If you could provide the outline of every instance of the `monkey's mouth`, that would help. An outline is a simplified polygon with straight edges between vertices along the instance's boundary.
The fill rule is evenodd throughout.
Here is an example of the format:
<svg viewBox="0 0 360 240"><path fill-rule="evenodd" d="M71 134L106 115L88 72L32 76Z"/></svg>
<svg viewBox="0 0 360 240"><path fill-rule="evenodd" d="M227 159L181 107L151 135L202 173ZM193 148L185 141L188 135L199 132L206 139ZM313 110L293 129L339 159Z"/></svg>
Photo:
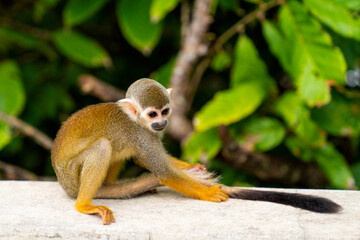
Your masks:
<svg viewBox="0 0 360 240"><path fill-rule="evenodd" d="M151 126L154 131L160 131L164 130L167 124L167 123L166 119L165 121L161 122L152 123Z"/></svg>
<svg viewBox="0 0 360 240"><path fill-rule="evenodd" d="M165 129L166 125L162 126L155 127L153 125L152 128L154 131L161 131Z"/></svg>
<svg viewBox="0 0 360 240"><path fill-rule="evenodd" d="M153 128L153 130L157 131L161 131L166 127L161 127L163 128Z"/></svg>

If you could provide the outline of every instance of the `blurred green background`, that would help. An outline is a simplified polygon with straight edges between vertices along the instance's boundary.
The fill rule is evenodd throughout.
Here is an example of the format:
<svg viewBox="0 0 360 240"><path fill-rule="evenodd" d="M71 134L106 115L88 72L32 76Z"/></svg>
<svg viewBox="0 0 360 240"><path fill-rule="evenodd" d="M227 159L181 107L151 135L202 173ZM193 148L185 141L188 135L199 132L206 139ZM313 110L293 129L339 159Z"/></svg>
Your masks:
<svg viewBox="0 0 360 240"><path fill-rule="evenodd" d="M346 189L353 189L360 186L360 159L359 150L360 116L360 0L304 0L300 1L258 0L212 0L210 12L213 21L203 40L204 54L194 65L188 80L188 85L200 77L201 82L192 89L194 97L187 116L194 123L194 132L186 139L176 139L170 135L165 136L164 143L170 153L190 162L201 162L211 169L221 174L223 183L230 185L247 186L314 187ZM172 72L182 45L182 31L186 33L186 16L193 22L194 1L166 0L29 0L17 1L3 0L0 4L0 111L18 118L40 130L53 139L62 122L77 110L103 100L82 93L77 79L81 74L89 74L123 91L134 81L140 78L149 77L157 80L166 86L171 86ZM16 166L42 177L54 176L50 159L50 153L31 138L24 136L21 130L0 120L0 179L9 179L11 169ZM130 165L125 176L130 176L139 172Z"/></svg>

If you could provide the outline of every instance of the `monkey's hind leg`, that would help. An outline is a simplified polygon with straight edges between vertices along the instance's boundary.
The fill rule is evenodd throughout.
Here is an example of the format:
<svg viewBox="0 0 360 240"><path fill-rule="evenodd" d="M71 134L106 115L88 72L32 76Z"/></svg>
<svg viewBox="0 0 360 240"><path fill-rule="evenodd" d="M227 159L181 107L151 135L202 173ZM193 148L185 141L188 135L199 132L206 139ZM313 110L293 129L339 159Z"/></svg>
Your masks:
<svg viewBox="0 0 360 240"><path fill-rule="evenodd" d="M102 216L103 224L106 225L116 221L114 217L113 213L110 209L104 206L96 206L92 205L92 200L95 194L102 184L107 174L111 159L111 151L112 151L110 143L107 139L101 138L96 142L80 154L77 158L81 158L83 162L83 166L81 171L79 192L76 200L75 207L79 212L87 214L96 214Z"/></svg>
<svg viewBox="0 0 360 240"><path fill-rule="evenodd" d="M94 198L109 198L113 199L118 198L128 198L140 195L144 193L148 192L152 190L156 190L156 187L161 186L157 178L151 173L145 174L136 178L123 180L112 185L102 186L96 193Z"/></svg>

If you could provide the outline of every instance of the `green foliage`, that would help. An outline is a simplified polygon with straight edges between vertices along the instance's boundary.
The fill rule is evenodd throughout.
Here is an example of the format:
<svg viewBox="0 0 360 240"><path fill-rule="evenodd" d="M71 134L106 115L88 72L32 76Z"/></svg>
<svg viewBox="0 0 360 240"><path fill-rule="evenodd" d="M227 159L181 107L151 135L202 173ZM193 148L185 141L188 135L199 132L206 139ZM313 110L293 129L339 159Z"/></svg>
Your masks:
<svg viewBox="0 0 360 240"><path fill-rule="evenodd" d="M355 32L359 31L359 24L353 24L360 19L346 9L348 3L337 1L331 1L327 3L321 0L317 0L319 7L312 5L313 1L305 1L306 6L300 2L291 1L279 8L279 18L277 22L270 20L262 21L262 32L272 54L277 58L283 69L291 78L296 90L288 89L282 94L278 95L273 78L269 75L265 62L260 58L255 46L248 37L241 37L238 41L234 50L234 62L231 70L230 89L219 92L197 113L194 121L197 131L203 131L223 124L227 125L232 124L232 134L237 141L247 147L252 147L257 151L268 151L282 144L286 146L294 156L304 161L316 161L329 179L333 187L340 188L346 188L350 186L354 179L348 163L342 155L329 140L328 135L359 138L359 98L349 93L350 98L332 89L333 85L340 87L345 84L345 73L347 68L344 54L352 54L352 58L359 62L359 54L354 56L354 51L343 52L335 46L329 34L325 30L324 26L308 12L306 7L321 21L343 36L357 40L356 34L350 35L344 35L342 31ZM281 117L290 135L286 136L284 126L277 120L266 117L255 117L251 116L261 111L264 114L274 114ZM342 6L337 16L346 15L342 20L338 22L328 10L337 4ZM352 22L348 26L348 30L342 28L341 24L347 21L346 16L351 16ZM272 108L267 108L264 112L260 106L264 102L268 104L271 95ZM223 72L226 68L221 66L221 59L217 55L213 61L220 62L218 69ZM199 156L198 152L194 157Z"/></svg>
<svg viewBox="0 0 360 240"><path fill-rule="evenodd" d="M110 58L107 52L96 42L88 37L74 31L64 31L61 30L54 32L53 37L54 43L60 52L66 56L70 59L83 65L88 67L92 67L109 66L111 62Z"/></svg>
<svg viewBox="0 0 360 240"><path fill-rule="evenodd" d="M168 86L170 81L170 79L175 62L176 59L175 58L171 58L168 62L159 68L158 71L155 72L151 74L150 78L156 80L164 86Z"/></svg>
<svg viewBox="0 0 360 240"><path fill-rule="evenodd" d="M12 61L5 61L0 63L0 80L1 78L0 87L0 108L3 112L14 115L18 115L22 109L25 101L25 96L23 87L20 75L20 72L16 63Z"/></svg>
<svg viewBox="0 0 360 240"><path fill-rule="evenodd" d="M218 152L221 148L221 142L217 135L217 129L213 128L206 131L200 132L194 132L187 141L183 153L182 158L190 162L195 163L201 158L204 153L206 158L207 159L211 159L215 157Z"/></svg>
<svg viewBox="0 0 360 240"><path fill-rule="evenodd" d="M233 85L231 89L218 92L213 99L206 104L201 111L197 113L194 122L195 128L199 131L203 131L222 124L227 125L238 121L246 117L255 111L260 105L265 98L273 81L267 72L265 65L259 57L256 49L249 38L245 37L240 37L237 43L235 51L235 60L231 77L231 84ZM241 96L248 96L245 98Z"/></svg>
<svg viewBox="0 0 360 240"><path fill-rule="evenodd" d="M160 21L170 12L179 4L180 0L153 0L151 4L150 11L150 18L152 22L156 23Z"/></svg>
<svg viewBox="0 0 360 240"><path fill-rule="evenodd" d="M2 43L4 48L3 51L7 51L11 47L9 46L16 47L20 47L29 50L33 50L38 51L45 56L50 60L52 60L56 57L54 51L50 45L41 41L40 40L29 35L16 29L5 27L0 27L0 38L2 39ZM0 48L1 50L1 45ZM8 46L10 47L5 47Z"/></svg>
<svg viewBox="0 0 360 240"><path fill-rule="evenodd" d="M150 13L151 1L147 0L139 0L135 1L131 0L119 0L117 6L117 16L118 22L124 36L131 45L137 49L145 54L150 54L153 49L157 44L160 39L162 28L162 24L157 21L157 23L151 21L150 17Z"/></svg>
<svg viewBox="0 0 360 240"><path fill-rule="evenodd" d="M195 128L199 131L203 131L207 130L211 128L222 124L227 125L243 119L256 110L256 109L261 103L265 96L265 92L260 84L253 82L249 82L228 90L223 91L216 94L214 98L206 104L203 108L196 116L194 120ZM249 94L249 97L245 98L238 97L240 96L244 96Z"/></svg>
<svg viewBox="0 0 360 240"><path fill-rule="evenodd" d="M359 27L360 23L360 19L352 14L347 8L352 7L359 8L360 4L354 5L349 4L355 4L349 1L348 5L343 4L347 1L342 2L342 3L334 0L324 1L326 0L305 0L304 2L311 12L325 24L331 28L336 32L345 37L353 38L359 40L360 40L360 29Z"/></svg>
<svg viewBox="0 0 360 240"><path fill-rule="evenodd" d="M248 144L253 144L253 147L256 151L263 152L270 150L278 146L284 140L285 134L285 129L281 122L280 122L274 118L266 117L260 117L258 118L252 118L245 122L241 128L241 132L236 134L236 139L239 143L250 145Z"/></svg>
<svg viewBox="0 0 360 240"><path fill-rule="evenodd" d="M230 55L224 51L220 51L215 55L213 60L211 64L212 68L216 71L219 72L223 71L232 64L231 63L232 60Z"/></svg>
<svg viewBox="0 0 360 240"><path fill-rule="evenodd" d="M255 9L266 9L265 5L276 0L256 1L217 0L212 2L211 11L213 21L208 34L203 38L204 46L211 48L210 53L199 60L209 64L194 65L197 71L206 68L189 115L193 119L195 131L182 147L182 157L192 162L206 159L223 174L225 183L244 185L248 177L214 159L221 157L222 143L218 134L218 127L225 124L229 127L231 136L248 150L284 156L291 155L300 161L317 163L329 180L331 187L340 188L352 187L353 181L360 187L360 97L359 88L346 87L346 72L360 67L360 0L288 0L267 12L255 16L262 16L261 21L253 20L248 24L230 28L242 17L250 19L249 13ZM79 94L77 79L80 74L90 73L124 90L135 79L149 76L168 86L180 48L181 38L181 0L88 0L39 0L34 2L11 1L0 5L0 111L20 117L53 137L62 122L74 111L99 100ZM0 121L0 160L11 161L15 164L27 167L40 174L48 174L51 167L48 153L29 144L6 124ZM228 38L235 28L241 33Z"/></svg>
<svg viewBox="0 0 360 240"><path fill-rule="evenodd" d="M24 89L22 83L20 72L16 63L11 60L7 61L0 62L0 111L9 114L14 115L18 115L22 109L24 105L25 99ZM0 150L11 141L11 134L9 126L2 122L0 122Z"/></svg>
<svg viewBox="0 0 360 240"><path fill-rule="evenodd" d="M333 100L328 104L320 108L313 109L311 115L314 120L320 126L330 134L334 136L343 137L356 137L360 135L360 103L359 99L349 99L342 95L338 93L334 92L333 96Z"/></svg>
<svg viewBox="0 0 360 240"><path fill-rule="evenodd" d="M284 68L293 78L299 95L307 102L309 106L320 106L329 103L331 97L330 92L329 84L330 79L340 84L344 84L344 77L346 69L346 65L345 60L340 50L333 47L331 39L328 34L324 33L320 24L308 14L305 9L300 3L291 1L288 5L283 6L280 10L279 15L279 23L278 28L273 24L266 22L263 27L264 34L272 52L276 55ZM285 46L283 49L279 46Z"/></svg>
<svg viewBox="0 0 360 240"><path fill-rule="evenodd" d="M68 26L73 26L81 23L85 21L95 14L95 13L101 9L108 0L69 0L63 11L63 20L65 25Z"/></svg>

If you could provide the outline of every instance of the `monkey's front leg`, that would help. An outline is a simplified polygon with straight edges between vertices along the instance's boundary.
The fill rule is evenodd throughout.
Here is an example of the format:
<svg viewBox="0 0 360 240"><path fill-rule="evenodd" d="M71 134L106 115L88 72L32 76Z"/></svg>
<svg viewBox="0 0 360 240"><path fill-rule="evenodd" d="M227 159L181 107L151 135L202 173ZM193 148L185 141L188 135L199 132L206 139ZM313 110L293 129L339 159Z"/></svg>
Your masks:
<svg viewBox="0 0 360 240"><path fill-rule="evenodd" d="M228 196L226 192L222 189L220 184L213 186L206 186L198 182L191 178L180 169L176 167L165 152L153 151L149 148L144 151L139 152L135 161L139 162L153 173L158 179L160 183L166 185L175 190L187 196L198 199L208 201L219 202L227 200ZM160 145L157 149L161 149Z"/></svg>
<svg viewBox="0 0 360 240"><path fill-rule="evenodd" d="M221 184L216 185L212 186L206 186L194 180L187 175L180 171L176 171L176 173L174 173L170 176L163 178L159 176L159 182L170 187L171 188L187 196L197 199L201 200L217 202L226 201L229 197L227 193L221 188Z"/></svg>
<svg viewBox="0 0 360 240"><path fill-rule="evenodd" d="M83 166L81 171L79 192L76 200L75 207L79 212L87 214L96 214L102 216L103 224L106 225L116 221L111 210L105 206L96 206L92 205L92 200L95 194L100 187L104 180L107 174L111 159L111 146L109 141L105 138L101 138L96 142L81 153L72 161L79 161L83 162Z"/></svg>

